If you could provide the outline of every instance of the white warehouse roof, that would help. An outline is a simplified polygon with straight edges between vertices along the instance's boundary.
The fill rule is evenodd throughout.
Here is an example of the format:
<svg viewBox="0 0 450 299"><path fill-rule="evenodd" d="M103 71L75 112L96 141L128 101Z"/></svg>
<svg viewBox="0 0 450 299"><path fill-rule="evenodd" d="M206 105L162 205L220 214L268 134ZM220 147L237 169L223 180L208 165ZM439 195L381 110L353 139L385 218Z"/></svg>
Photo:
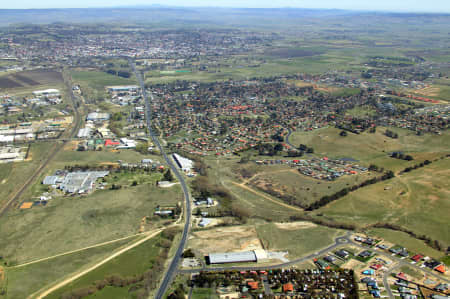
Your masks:
<svg viewBox="0 0 450 299"><path fill-rule="evenodd" d="M209 258L210 264L234 263L241 262L255 262L258 260L254 251L243 251L245 252L241 252L219 253L211 253L209 254Z"/></svg>
<svg viewBox="0 0 450 299"><path fill-rule="evenodd" d="M193 164L194 164L192 160L185 158L181 156L176 153L174 153L173 156L174 159L177 164L182 170L186 172L191 170L193 168Z"/></svg>

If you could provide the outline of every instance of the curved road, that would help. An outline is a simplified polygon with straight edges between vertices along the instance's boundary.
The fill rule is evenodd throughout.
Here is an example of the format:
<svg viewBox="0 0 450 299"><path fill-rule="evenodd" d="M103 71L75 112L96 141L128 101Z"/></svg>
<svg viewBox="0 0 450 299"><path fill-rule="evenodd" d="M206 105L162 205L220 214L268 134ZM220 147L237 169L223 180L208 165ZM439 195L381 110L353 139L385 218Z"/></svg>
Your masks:
<svg viewBox="0 0 450 299"><path fill-rule="evenodd" d="M186 219L180 243L175 255L170 264L169 267L162 280L159 288L155 296L156 299L161 299L167 290L178 268L178 265L186 243L190 228L191 218L191 202L188 188L182 175L172 161L167 155L157 136L153 134L151 123L151 108L142 75L137 70L133 61L130 58L129 63L139 82L145 102L146 110L146 121L150 136L154 144L158 147L166 162L179 181L181 185L184 194L186 210L185 211ZM153 95L149 95L153 98Z"/></svg>
<svg viewBox="0 0 450 299"><path fill-rule="evenodd" d="M267 266L259 266L251 267L247 266L225 267L214 267L206 268L205 266L199 269L188 269L178 271L181 273L196 273L200 271L223 271L230 270L245 271L275 269L289 267L312 259L323 255L334 250L338 247L345 245L351 245L365 250L370 249L380 255L388 258L397 263L385 272L383 278L383 283L390 298L395 298L389 285L388 280L389 274L404 266L409 266L429 275L446 282L446 283L450 283L450 281L444 277L425 268L422 268L414 264L411 264L408 259L402 259L391 255L393 254L367 247L355 242L351 238L352 232L349 230L345 236L338 237L335 239L335 243L319 251L304 257L293 260L289 262Z"/></svg>
<svg viewBox="0 0 450 299"><path fill-rule="evenodd" d="M285 143L294 148L297 148L297 146L293 145L290 141L289 139L292 133L293 133L291 129L289 127L288 129L287 127L288 133L285 138Z"/></svg>
<svg viewBox="0 0 450 299"><path fill-rule="evenodd" d="M254 270L255 271L259 270L274 269L289 267L312 259L319 256L326 254L328 252L333 250L342 245L348 244L351 242L350 238L351 232L347 232L346 236L341 236L336 238L333 244L316 252L300 258L284 263L274 265L249 267L250 266L222 267L213 267L208 268L204 267L200 269L196 269L182 270L178 271L181 273L195 273L201 271L223 271L227 270L250 271Z"/></svg>

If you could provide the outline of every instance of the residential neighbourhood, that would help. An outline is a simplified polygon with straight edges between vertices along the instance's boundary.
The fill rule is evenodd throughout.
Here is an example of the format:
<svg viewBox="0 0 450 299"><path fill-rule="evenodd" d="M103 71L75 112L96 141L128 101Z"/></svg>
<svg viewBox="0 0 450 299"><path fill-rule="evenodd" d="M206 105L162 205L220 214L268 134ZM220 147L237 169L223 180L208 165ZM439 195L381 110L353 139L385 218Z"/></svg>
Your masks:
<svg viewBox="0 0 450 299"><path fill-rule="evenodd" d="M229 299L233 298L284 299L342 299L346 298L433 299L450 298L449 245L450 110L449 15L441 4L438 13L412 10L418 3L400 4L406 11L357 9L361 6L381 5L382 1L357 3L349 9L340 1L325 9L296 7L300 2L275 9L256 2L255 7L212 7L128 4L113 7L40 9L0 9L0 299L82 299L86 298Z"/></svg>

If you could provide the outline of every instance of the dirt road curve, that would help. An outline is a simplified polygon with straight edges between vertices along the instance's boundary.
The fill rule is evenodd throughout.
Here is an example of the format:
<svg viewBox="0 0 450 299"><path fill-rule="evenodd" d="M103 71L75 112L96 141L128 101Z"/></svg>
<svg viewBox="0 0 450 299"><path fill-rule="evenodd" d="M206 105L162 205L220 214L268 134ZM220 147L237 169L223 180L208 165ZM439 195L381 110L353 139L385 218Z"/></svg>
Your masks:
<svg viewBox="0 0 450 299"><path fill-rule="evenodd" d="M51 287L44 291L38 291L37 293L33 294L28 297L30 299L32 298L41 299L47 296L51 293L64 286L74 281L87 273L92 271L106 263L110 261L116 257L137 246L141 244L155 236L163 230L160 229L146 236L145 238L141 239L134 243L124 248L108 257L87 269L80 272L66 279ZM40 292L40 294L36 294Z"/></svg>

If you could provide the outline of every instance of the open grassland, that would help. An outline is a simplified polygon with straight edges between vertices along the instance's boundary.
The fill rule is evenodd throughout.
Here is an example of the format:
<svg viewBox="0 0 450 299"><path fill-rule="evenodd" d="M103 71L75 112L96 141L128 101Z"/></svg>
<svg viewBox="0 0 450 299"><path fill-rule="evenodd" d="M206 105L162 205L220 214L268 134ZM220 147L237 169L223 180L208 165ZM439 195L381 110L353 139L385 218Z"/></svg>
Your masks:
<svg viewBox="0 0 450 299"><path fill-rule="evenodd" d="M343 231L329 228L304 221L300 222L287 222L283 223L273 222L268 222L260 220L251 220L246 225L219 227L200 230L193 232L189 240L188 247L193 249L201 255L205 255L211 252L235 252L260 249L264 249L272 251L287 251L289 259L298 258L332 244L337 236L343 233Z"/></svg>
<svg viewBox="0 0 450 299"><path fill-rule="evenodd" d="M277 251L288 251L288 258L292 259L300 257L316 251L333 243L335 238L343 232L341 231L321 226L318 226L308 222L293 222L295 223L283 224L271 223L255 226L259 237L266 250Z"/></svg>
<svg viewBox="0 0 450 299"><path fill-rule="evenodd" d="M32 143L27 161L14 163L0 164L0 204L3 205L22 187L28 177L43 163L46 158L46 156L51 150L55 144L48 142L44 143L39 143L33 144Z"/></svg>
<svg viewBox="0 0 450 299"><path fill-rule="evenodd" d="M75 83L78 83L83 85L87 85L94 89L103 90L105 86L116 85L122 85L135 84L136 82L131 78L125 78L109 74L105 72L89 70L75 70L71 72L72 78Z"/></svg>
<svg viewBox="0 0 450 299"><path fill-rule="evenodd" d="M168 206L173 205L182 200L180 187L162 188L157 187L153 184L144 184L133 187L123 188L119 190L99 190L88 196L56 198L44 207L36 207L29 210L14 210L0 219L0 251L5 259L11 263L20 263L108 241L135 234L139 231L142 218L146 216L152 216L157 205ZM164 221L155 216L150 218L150 227L160 226Z"/></svg>
<svg viewBox="0 0 450 299"><path fill-rule="evenodd" d="M341 130L334 128L324 128L308 132L296 132L291 135L290 142L295 145L305 144L314 148L316 156L327 156L333 158L351 158L360 161L360 163L367 166L373 164L395 171L403 169L425 159L431 160L441 156L448 152L450 147L450 133L447 131L440 136L429 134L418 136L413 131L395 128L388 128L391 130L398 133L399 139L393 139L384 135L386 128L378 127L376 133L373 134L366 132L359 134L348 133L348 136L344 137L340 136ZM417 161L407 161L391 158L387 155L394 151L400 151L413 156Z"/></svg>
<svg viewBox="0 0 450 299"><path fill-rule="evenodd" d="M111 244L94 248L44 261L26 266L17 268L11 268L7 269L7 279L8 277L7 294L3 298L20 299L25 298L29 295L37 291L43 287L63 278L76 271L79 271L85 267L100 260L108 255L115 250L134 240L133 238Z"/></svg>
<svg viewBox="0 0 450 299"><path fill-rule="evenodd" d="M288 221L290 217L303 213L297 209L300 209L295 207L292 209L288 208L282 201L264 193L256 191L257 193L248 190L236 185L230 184L227 188L236 199L233 204L243 209L248 213L250 217L268 219L266 220ZM267 197L271 198L272 201L268 200Z"/></svg>
<svg viewBox="0 0 450 299"><path fill-rule="evenodd" d="M213 289L209 288L194 288L193 292L192 293L192 299L215 299L219 298L218 296Z"/></svg>
<svg viewBox="0 0 450 299"><path fill-rule="evenodd" d="M161 234L158 234L157 236L126 252L94 270L90 272L46 297L46 299L56 299L61 297L64 293L81 288L91 287L95 281L102 280L109 276L114 275L124 278L137 276L142 274L146 271L151 268L156 258L162 249L159 245ZM92 295L85 298L135 298L128 293L130 286L126 287L120 287L108 286Z"/></svg>
<svg viewBox="0 0 450 299"><path fill-rule="evenodd" d="M443 257L443 252L438 251L430 247L420 240L413 238L406 233L387 229L374 228L365 232L370 236L382 238L390 243L402 246L406 248L410 251L414 253L419 253L424 255L433 257L438 259Z"/></svg>
<svg viewBox="0 0 450 299"><path fill-rule="evenodd" d="M306 206L318 200L325 195L330 195L339 191L344 188L357 184L374 176L368 173L359 175L344 176L333 181L327 181L314 179L302 174L295 168L291 168L285 165L286 169L285 171L267 171L262 173L250 181L249 186L262 191L275 191L280 197L284 197L290 203L289 197L296 202L295 203L301 206Z"/></svg>
<svg viewBox="0 0 450 299"><path fill-rule="evenodd" d="M208 166L208 178L214 183L227 189L235 199L231 204L244 210L252 217L285 221L291 216L297 215L302 212L298 207L288 208L282 200L273 197L261 191L242 184L243 182L259 172L270 171L274 171L286 168L274 166L272 169L268 166L259 166L253 163L239 164L237 159L211 159L206 161ZM242 177L242 169L245 168L250 176L247 178Z"/></svg>
<svg viewBox="0 0 450 299"><path fill-rule="evenodd" d="M450 243L450 232L448 228L448 212L450 208L450 183L448 179L450 175L450 158L436 161L429 165L398 176L392 179L362 188L320 209L315 213L320 213L337 221L356 224L362 226L378 222L387 222L397 224L413 231L419 235L424 235L442 242L446 248Z"/></svg>

